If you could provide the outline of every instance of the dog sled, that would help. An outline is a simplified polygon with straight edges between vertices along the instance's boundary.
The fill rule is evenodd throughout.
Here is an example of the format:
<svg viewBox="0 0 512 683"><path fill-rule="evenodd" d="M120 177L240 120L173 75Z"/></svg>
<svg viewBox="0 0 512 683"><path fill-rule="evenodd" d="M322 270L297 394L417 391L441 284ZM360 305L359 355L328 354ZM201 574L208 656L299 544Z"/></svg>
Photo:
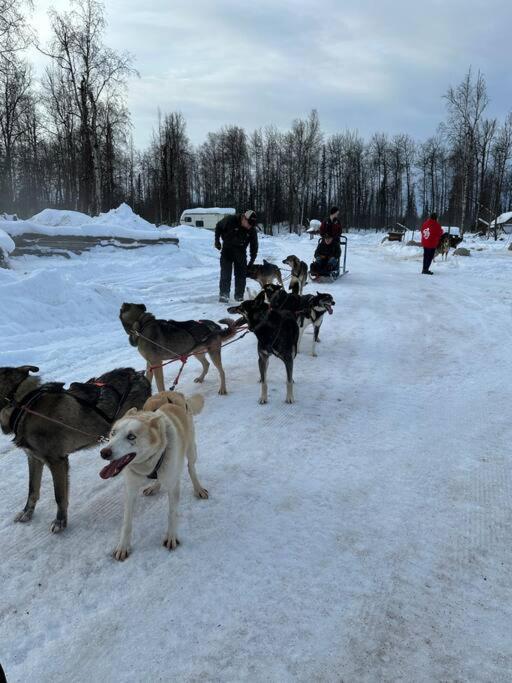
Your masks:
<svg viewBox="0 0 512 683"><path fill-rule="evenodd" d="M319 271L316 262L313 262L310 267L309 275L311 280L316 283L328 283L336 281L336 280L349 272L346 267L347 251L347 238L345 235L341 235L339 239L340 240L341 254L339 259L337 259L337 263L329 272Z"/></svg>

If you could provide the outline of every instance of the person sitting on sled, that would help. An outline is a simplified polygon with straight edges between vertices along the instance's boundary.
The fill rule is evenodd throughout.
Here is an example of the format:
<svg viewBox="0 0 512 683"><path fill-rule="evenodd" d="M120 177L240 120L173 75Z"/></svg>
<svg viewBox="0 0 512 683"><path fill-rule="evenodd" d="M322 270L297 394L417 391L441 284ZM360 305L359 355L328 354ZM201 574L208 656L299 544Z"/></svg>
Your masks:
<svg viewBox="0 0 512 683"><path fill-rule="evenodd" d="M314 258L315 260L310 269L312 275L329 275L334 271L338 270L339 266L339 261L341 254L341 249L339 241L331 235L326 234L321 239L315 251Z"/></svg>

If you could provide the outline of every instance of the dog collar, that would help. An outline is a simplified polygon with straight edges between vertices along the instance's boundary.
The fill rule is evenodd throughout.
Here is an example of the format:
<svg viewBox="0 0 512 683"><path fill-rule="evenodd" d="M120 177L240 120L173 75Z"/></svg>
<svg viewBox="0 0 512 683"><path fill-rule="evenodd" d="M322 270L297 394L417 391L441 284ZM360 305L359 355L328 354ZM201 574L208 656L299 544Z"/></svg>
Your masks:
<svg viewBox="0 0 512 683"><path fill-rule="evenodd" d="M164 456L165 454L165 450L160 457L155 467L152 472L148 475L147 474L147 478L152 479L157 479L158 477L158 471L163 461Z"/></svg>

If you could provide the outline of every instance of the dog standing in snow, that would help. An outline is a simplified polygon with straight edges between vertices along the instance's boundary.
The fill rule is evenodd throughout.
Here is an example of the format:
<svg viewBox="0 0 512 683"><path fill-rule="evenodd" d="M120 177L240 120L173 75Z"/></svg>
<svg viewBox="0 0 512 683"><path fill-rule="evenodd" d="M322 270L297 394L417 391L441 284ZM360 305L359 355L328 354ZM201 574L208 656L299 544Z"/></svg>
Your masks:
<svg viewBox="0 0 512 683"><path fill-rule="evenodd" d="M162 545L173 551L179 543L177 536L178 512L181 475L185 457L188 461L188 469L197 497L208 498L208 492L200 485L195 468L197 456L193 417L201 412L204 404L203 396L197 394L187 398L177 392L163 392L156 397L152 397L151 404L145 406L143 411L131 410L112 427L109 445L101 450L101 457L111 462L99 472L104 480L123 472L125 485L125 500L123 521L119 543L113 551L113 558L123 562L129 555L135 499L140 488L146 484L148 477L156 482L145 489L144 494L149 495L161 487L167 491L169 504L168 529ZM155 412L151 412L158 404L161 397L161 403Z"/></svg>

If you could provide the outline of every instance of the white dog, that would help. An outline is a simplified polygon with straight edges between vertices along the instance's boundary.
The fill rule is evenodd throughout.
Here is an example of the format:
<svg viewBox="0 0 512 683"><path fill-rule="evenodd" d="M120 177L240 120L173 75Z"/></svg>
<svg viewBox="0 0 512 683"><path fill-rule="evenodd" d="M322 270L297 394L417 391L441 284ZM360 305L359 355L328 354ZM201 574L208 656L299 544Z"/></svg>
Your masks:
<svg viewBox="0 0 512 683"><path fill-rule="evenodd" d="M192 416L201 412L205 401L200 394L187 398L177 392L168 392L172 399L167 397L167 391L148 400L143 411L130 410L112 426L109 445L101 450L101 456L111 462L100 471L100 476L105 479L117 476L122 470L125 483L125 501L123 523L119 542L112 555L117 560L124 560L129 556L133 513L137 492L147 482L147 478L156 479L155 483L144 490L145 495L149 495L161 487L167 490L169 503L168 529L163 545L173 551L179 543L177 536L178 508L181 475L185 457L188 461L188 469L197 497L208 498L208 492L200 485L195 468L197 454L193 420ZM155 409L160 401L161 405L153 413L146 407Z"/></svg>

